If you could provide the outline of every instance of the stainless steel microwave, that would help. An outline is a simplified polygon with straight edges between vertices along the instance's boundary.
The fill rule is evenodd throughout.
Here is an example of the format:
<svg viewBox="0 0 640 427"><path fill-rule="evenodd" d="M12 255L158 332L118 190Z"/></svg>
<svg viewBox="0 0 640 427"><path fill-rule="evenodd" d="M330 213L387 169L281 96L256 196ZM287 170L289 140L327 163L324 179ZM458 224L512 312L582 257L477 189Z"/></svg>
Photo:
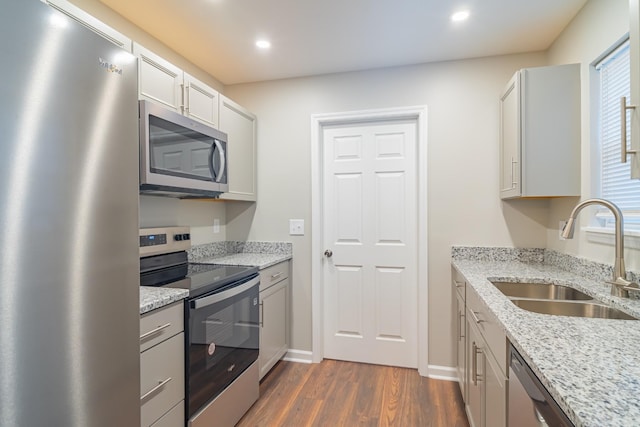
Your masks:
<svg viewBox="0 0 640 427"><path fill-rule="evenodd" d="M222 193L228 190L227 134L151 102L139 100L140 148L140 193L179 197L200 197L217 198Z"/></svg>

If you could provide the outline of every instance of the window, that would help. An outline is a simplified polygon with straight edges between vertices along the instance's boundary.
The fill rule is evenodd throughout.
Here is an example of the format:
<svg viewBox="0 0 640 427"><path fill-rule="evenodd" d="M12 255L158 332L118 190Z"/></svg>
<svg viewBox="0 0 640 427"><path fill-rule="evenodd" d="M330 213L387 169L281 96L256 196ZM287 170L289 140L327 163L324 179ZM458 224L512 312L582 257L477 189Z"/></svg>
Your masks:
<svg viewBox="0 0 640 427"><path fill-rule="evenodd" d="M640 181L630 179L630 163L621 163L620 154L621 129L620 108L620 98L626 96L630 100L630 65L629 42L627 41L596 64L599 77L600 89L599 104L599 138L601 154L600 181L600 196L618 205L625 215L625 225L629 228L635 228L640 229ZM613 217L608 210L600 210L596 215L602 226L613 226ZM627 141L630 137L628 125L627 130Z"/></svg>

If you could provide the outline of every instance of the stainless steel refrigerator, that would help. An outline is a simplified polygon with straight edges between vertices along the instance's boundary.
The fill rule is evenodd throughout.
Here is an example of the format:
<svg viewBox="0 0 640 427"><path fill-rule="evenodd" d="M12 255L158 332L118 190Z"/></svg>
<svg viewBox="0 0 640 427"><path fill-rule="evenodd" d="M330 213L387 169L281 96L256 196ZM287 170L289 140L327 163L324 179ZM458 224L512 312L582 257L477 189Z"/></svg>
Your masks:
<svg viewBox="0 0 640 427"><path fill-rule="evenodd" d="M138 188L137 74L135 58L37 0L4 0L0 20L0 194L0 426L80 426L131 427L140 425L139 352Z"/></svg>

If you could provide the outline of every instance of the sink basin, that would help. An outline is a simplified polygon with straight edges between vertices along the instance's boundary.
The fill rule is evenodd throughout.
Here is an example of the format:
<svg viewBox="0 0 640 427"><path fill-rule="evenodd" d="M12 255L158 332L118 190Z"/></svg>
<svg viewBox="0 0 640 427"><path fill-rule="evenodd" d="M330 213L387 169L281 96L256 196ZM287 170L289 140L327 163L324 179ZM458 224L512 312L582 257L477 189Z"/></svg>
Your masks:
<svg viewBox="0 0 640 427"><path fill-rule="evenodd" d="M497 282L492 282L497 289L507 296L515 298L525 298L551 300L589 300L593 299L591 296L570 287L560 285L545 283L527 283L505 282Z"/></svg>
<svg viewBox="0 0 640 427"><path fill-rule="evenodd" d="M615 319L632 320L638 320L638 319L614 308L600 304L564 301L542 300L511 300L515 305L523 309L534 312L544 314L579 317Z"/></svg>

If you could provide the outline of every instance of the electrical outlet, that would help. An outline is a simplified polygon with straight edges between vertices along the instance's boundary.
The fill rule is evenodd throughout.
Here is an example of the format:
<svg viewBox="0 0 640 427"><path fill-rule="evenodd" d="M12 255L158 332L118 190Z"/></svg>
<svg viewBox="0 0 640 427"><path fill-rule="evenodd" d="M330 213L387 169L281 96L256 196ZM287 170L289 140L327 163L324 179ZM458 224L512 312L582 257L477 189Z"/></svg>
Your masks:
<svg viewBox="0 0 640 427"><path fill-rule="evenodd" d="M562 232L564 228L568 221L562 220L560 221L559 222L559 229L558 234L559 240L566 240L566 239L562 237Z"/></svg>
<svg viewBox="0 0 640 427"><path fill-rule="evenodd" d="M304 220L302 219L290 219L289 221L290 235L304 235Z"/></svg>

